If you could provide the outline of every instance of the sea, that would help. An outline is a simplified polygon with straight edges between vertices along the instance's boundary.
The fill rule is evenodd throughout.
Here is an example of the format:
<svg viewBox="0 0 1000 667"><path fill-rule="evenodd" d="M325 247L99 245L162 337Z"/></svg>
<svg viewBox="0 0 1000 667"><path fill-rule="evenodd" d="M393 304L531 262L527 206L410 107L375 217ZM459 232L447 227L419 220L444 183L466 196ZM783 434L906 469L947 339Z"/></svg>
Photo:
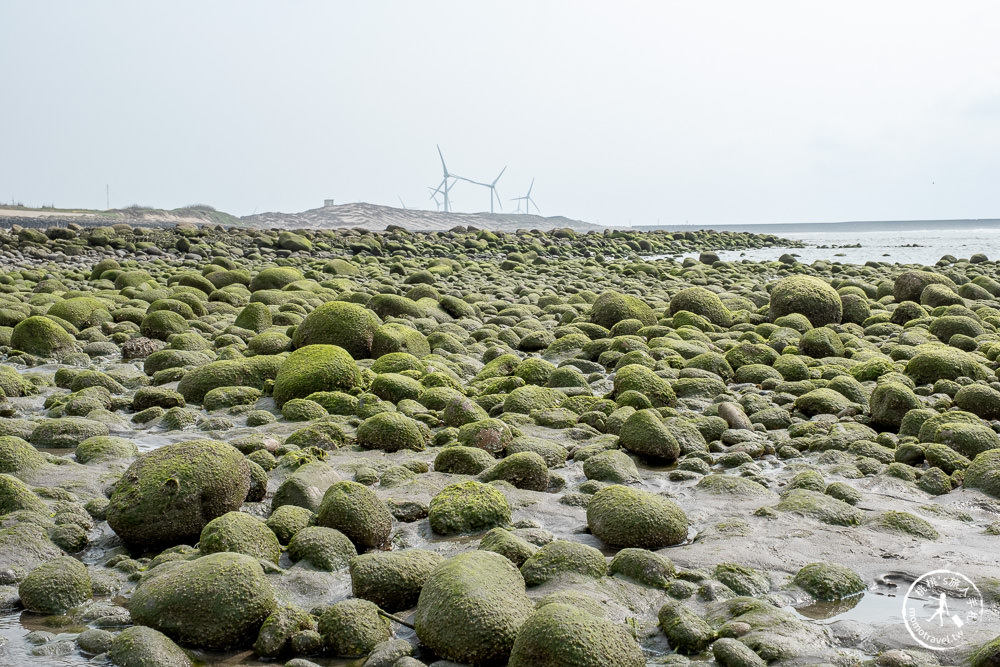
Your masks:
<svg viewBox="0 0 1000 667"><path fill-rule="evenodd" d="M1000 220L983 221L940 221L877 223L821 223L794 225L719 226L717 230L736 230L772 234L782 238L799 241L806 247L797 248L779 245L764 248L718 252L721 259L728 262L751 261L774 261L787 252L806 265L818 260L855 264L864 264L869 261L934 266L943 256L950 255L958 259L968 259L976 253L985 254L990 261L1000 260ZM697 257L698 253L690 253L679 257Z"/></svg>

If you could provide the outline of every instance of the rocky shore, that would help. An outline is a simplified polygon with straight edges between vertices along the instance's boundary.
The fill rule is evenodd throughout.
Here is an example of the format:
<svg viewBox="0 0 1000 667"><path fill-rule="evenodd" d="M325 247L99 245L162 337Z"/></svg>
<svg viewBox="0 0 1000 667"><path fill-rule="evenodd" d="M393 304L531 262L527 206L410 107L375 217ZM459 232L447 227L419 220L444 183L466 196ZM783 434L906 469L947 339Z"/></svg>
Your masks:
<svg viewBox="0 0 1000 667"><path fill-rule="evenodd" d="M869 263L721 262L717 251L795 244L772 236L733 232L493 231L459 225L447 231L291 230L189 225L160 228L118 225L0 229L0 663L32 665L250 665L402 667L469 665L635 667L650 665L1000 665L1000 381L1000 265L983 255L942 258L935 267ZM916 623L948 598L952 633ZM940 569L965 578L966 596L946 579L921 587L922 576Z"/></svg>

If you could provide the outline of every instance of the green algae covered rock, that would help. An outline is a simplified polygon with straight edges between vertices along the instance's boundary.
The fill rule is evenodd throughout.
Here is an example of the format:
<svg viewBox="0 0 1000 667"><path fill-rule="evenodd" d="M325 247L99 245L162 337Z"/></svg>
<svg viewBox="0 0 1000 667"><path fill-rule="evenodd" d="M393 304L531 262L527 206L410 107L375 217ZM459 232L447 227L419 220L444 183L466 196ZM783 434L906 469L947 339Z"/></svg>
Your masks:
<svg viewBox="0 0 1000 667"><path fill-rule="evenodd" d="M353 481L341 481L333 484L326 490L315 520L318 525L338 530L348 537L354 544L363 549L378 547L384 544L388 539L392 529L393 518L386 504L368 487Z"/></svg>
<svg viewBox="0 0 1000 667"><path fill-rule="evenodd" d="M619 446L623 449L642 457L654 460L669 462L675 460L681 453L680 445L672 433L663 422L658 412L653 409L645 409L636 411L627 418L621 426L619 432Z"/></svg>
<svg viewBox="0 0 1000 667"><path fill-rule="evenodd" d="M941 379L953 380L962 376L974 379L982 379L986 378L986 371L979 362L971 355L955 348L942 346L931 346L924 348L923 345L921 350L907 362L905 372L916 384L932 384Z"/></svg>
<svg viewBox="0 0 1000 667"><path fill-rule="evenodd" d="M886 382L878 384L872 393L870 400L871 410L871 424L873 428L898 431L907 412L922 407L919 399L910 388L900 382Z"/></svg>
<svg viewBox="0 0 1000 667"><path fill-rule="evenodd" d="M673 501L648 491L617 485L613 485L598 491L587 506L587 521L591 532L609 546L616 548L633 547L656 549L681 543L687 538L688 520L682 509Z"/></svg>
<svg viewBox="0 0 1000 667"><path fill-rule="evenodd" d="M702 316L714 325L728 327L732 325L732 316L717 294L702 287L692 287L681 290L670 299L669 312L671 317L680 311L687 311Z"/></svg>
<svg viewBox="0 0 1000 667"><path fill-rule="evenodd" d="M193 403L201 403L208 392L216 388L225 387L244 386L262 389L266 381L275 379L285 360L283 355L265 355L242 359L233 359L211 362L188 371L178 383L177 391L182 394L186 401Z"/></svg>
<svg viewBox="0 0 1000 667"><path fill-rule="evenodd" d="M250 292L255 292L261 290L279 290L288 285L303 279L302 273L297 269L293 267L284 266L282 267L273 267L264 269L257 273L249 283L249 288Z"/></svg>
<svg viewBox="0 0 1000 667"><path fill-rule="evenodd" d="M783 279L773 287L770 297L770 316L772 320L782 316L797 313L804 315L815 328L828 324L841 322L843 309L840 295L826 282L816 277L801 275L795 275Z"/></svg>
<svg viewBox="0 0 1000 667"><path fill-rule="evenodd" d="M129 467L114 488L107 512L108 523L124 542L142 550L195 542L208 522L240 507L250 488L250 470L243 455L229 444L209 440L195 440L165 445L142 455Z"/></svg>
<svg viewBox="0 0 1000 667"><path fill-rule="evenodd" d="M964 485L969 488L978 489L995 498L1000 498L1000 450L992 450L978 454L966 471L964 479Z"/></svg>
<svg viewBox="0 0 1000 667"><path fill-rule="evenodd" d="M300 632L315 632L316 626L316 621L308 612L291 605L280 607L266 618L261 628L253 647L255 652L263 658L278 658L289 646L293 636ZM296 647L292 646L293 652Z"/></svg>
<svg viewBox="0 0 1000 667"><path fill-rule="evenodd" d="M781 501L774 508L779 511L788 512L806 516L831 525L854 526L861 524L863 515L861 511L844 502L818 492L804 489L795 489L784 495Z"/></svg>
<svg viewBox="0 0 1000 667"><path fill-rule="evenodd" d="M101 422L81 417L64 417L57 419L47 419L42 421L32 432L29 438L30 442L37 447L44 448L74 448L87 439L96 436L108 436L110 432L108 426Z"/></svg>
<svg viewBox="0 0 1000 667"><path fill-rule="evenodd" d="M291 353L280 367L275 377L274 392L275 403L279 408L287 401L294 398L304 398L315 392L328 391L347 391L360 384L361 376L356 364L350 354L344 349L334 345L321 344L305 346Z"/></svg>
<svg viewBox="0 0 1000 667"><path fill-rule="evenodd" d="M538 547L515 534L503 528L494 528L486 533L480 540L479 549L495 552L504 556L519 568L537 551Z"/></svg>
<svg viewBox="0 0 1000 667"><path fill-rule="evenodd" d="M636 391L646 396L654 407L672 407L676 405L677 398L668 381L657 375L651 370L640 364L630 364L616 370L613 382L614 392L617 397L628 391Z"/></svg>
<svg viewBox="0 0 1000 667"><path fill-rule="evenodd" d="M510 653L519 631L535 608L525 592L525 583L519 571L503 556L487 551L472 551L457 555L438 565L431 573L421 591L414 620L417 637L441 658L467 664L480 664L505 660Z"/></svg>
<svg viewBox="0 0 1000 667"><path fill-rule="evenodd" d="M549 472L545 460L537 453L529 451L510 454L480 474L479 479L485 482L500 480L507 482L520 489L539 491L545 491L549 484Z"/></svg>
<svg viewBox="0 0 1000 667"><path fill-rule="evenodd" d="M22 510L37 512L42 514L46 513L46 505L31 489L30 487L19 479L9 474L0 474L0 515Z"/></svg>
<svg viewBox="0 0 1000 667"><path fill-rule="evenodd" d="M319 619L318 630L323 639L327 651L338 657L353 658L367 656L378 644L391 638L392 632L389 620L380 615L376 605L364 599L348 599L339 602L325 609Z"/></svg>
<svg viewBox="0 0 1000 667"><path fill-rule="evenodd" d="M1000 636L997 637L981 646L971 658L970 667L995 667L1000 664Z"/></svg>
<svg viewBox="0 0 1000 667"><path fill-rule="evenodd" d="M506 497L499 491L490 485L475 481L468 481L449 485L431 499L429 510L429 519L432 530L437 534L446 535L482 531L506 524L510 521L511 509Z"/></svg>
<svg viewBox="0 0 1000 667"><path fill-rule="evenodd" d="M192 663L185 652L167 636L153 628L137 625L125 629L112 640L108 655L111 662L119 667L192 667Z"/></svg>
<svg viewBox="0 0 1000 667"><path fill-rule="evenodd" d="M636 639L623 626L593 615L567 604L551 603L543 606L525 621L513 644L508 667L642 667L646 664L645 659Z"/></svg>
<svg viewBox="0 0 1000 667"><path fill-rule="evenodd" d="M652 588L666 589L676 574L676 570L672 561L667 557L649 550L640 548L625 548L618 552L611 561L608 570L609 575L623 577Z"/></svg>
<svg viewBox="0 0 1000 667"><path fill-rule="evenodd" d="M18 590L22 605L29 611L45 614L59 614L90 599L93 595L90 575L85 565L74 558L64 556L46 562L33 569L20 584Z"/></svg>
<svg viewBox="0 0 1000 667"><path fill-rule="evenodd" d="M476 475L494 465L496 461L491 454L484 450L475 447L457 446L450 446L442 449L437 455L434 461L434 470L438 472L455 474Z"/></svg>
<svg viewBox="0 0 1000 667"><path fill-rule="evenodd" d="M202 553L207 554L222 552L235 552L277 563L281 550L277 536L264 522L246 513L233 511L216 518L209 522L201 532L199 544Z"/></svg>
<svg viewBox="0 0 1000 667"><path fill-rule="evenodd" d="M651 308L646 303L634 296L609 291L601 294L591 306L590 317L593 323L609 329L622 320L635 319L648 326L656 323L656 319Z"/></svg>
<svg viewBox="0 0 1000 667"><path fill-rule="evenodd" d="M398 412L382 412L367 418L357 429L357 442L362 448L381 450L387 452L395 452L403 450L412 450L419 451L425 449L430 437L429 431L425 425Z"/></svg>
<svg viewBox="0 0 1000 667"><path fill-rule="evenodd" d="M41 316L33 316L25 319L14 326L10 341L10 347L36 356L60 358L74 351L75 343L73 336L51 319Z"/></svg>
<svg viewBox="0 0 1000 667"><path fill-rule="evenodd" d="M134 622L154 628L179 642L200 648L218 650L247 647L257 636L263 621L277 608L274 592L257 560L242 554L222 552L187 561L172 561L161 564L147 572L132 594L129 607Z"/></svg>
<svg viewBox="0 0 1000 667"><path fill-rule="evenodd" d="M331 301L320 306L307 315L303 321L296 327L292 344L297 348L318 344L335 345L344 349L356 360L370 357L375 330L383 323L375 313L357 304L339 301Z"/></svg>
<svg viewBox="0 0 1000 667"><path fill-rule="evenodd" d="M357 555L357 551L350 539L340 531L322 526L309 526L297 531L288 543L288 554L293 562L306 561L315 568L327 571L333 571L347 567L349 562Z"/></svg>
<svg viewBox="0 0 1000 667"><path fill-rule="evenodd" d="M916 302L920 301L924 289L930 285L943 285L954 288L954 282L946 276L935 272L919 270L910 270L902 273L895 278L893 285L893 295L896 302L901 303L905 301Z"/></svg>
<svg viewBox="0 0 1000 667"><path fill-rule="evenodd" d="M498 419L484 419L462 425L458 432L458 440L463 446L481 449L491 454L500 454L509 446L513 439L513 435L509 425Z"/></svg>
<svg viewBox="0 0 1000 667"><path fill-rule="evenodd" d="M433 570L444 561L444 557L437 553L427 550L414 548L401 551L385 552L377 551L352 558L350 562L350 571L353 595L372 602L388 612L396 612L408 609L416 605L421 591Z"/></svg>
<svg viewBox="0 0 1000 667"><path fill-rule="evenodd" d="M682 603L671 601L665 604L658 612L658 620L659 626L666 636L671 646L678 652L684 654L694 654L702 651L716 638L716 632L707 622Z"/></svg>
<svg viewBox="0 0 1000 667"><path fill-rule="evenodd" d="M859 595L866 590L865 582L852 570L845 566L831 563L818 562L807 565L800 569L793 579L793 583L821 601L834 601Z"/></svg>
<svg viewBox="0 0 1000 667"><path fill-rule="evenodd" d="M16 474L20 472L27 472L38 469L46 463L46 459L36 448L20 437L9 435L0 436L0 473Z"/></svg>
<svg viewBox="0 0 1000 667"><path fill-rule="evenodd" d="M871 525L874 529L884 532L903 534L930 540L936 540L940 538L940 534L927 521L907 512L890 510L878 513L871 521Z"/></svg>
<svg viewBox="0 0 1000 667"><path fill-rule="evenodd" d="M378 327L373 335L371 349L371 356L376 359L391 353L408 353L419 358L429 355L431 351L426 338L420 331L400 323L392 322Z"/></svg>
<svg viewBox="0 0 1000 667"><path fill-rule="evenodd" d="M527 559L520 569L527 586L538 586L556 577L569 574L592 578L601 578L607 574L607 564L602 553L593 547L584 544L562 540L554 540L539 549Z"/></svg>

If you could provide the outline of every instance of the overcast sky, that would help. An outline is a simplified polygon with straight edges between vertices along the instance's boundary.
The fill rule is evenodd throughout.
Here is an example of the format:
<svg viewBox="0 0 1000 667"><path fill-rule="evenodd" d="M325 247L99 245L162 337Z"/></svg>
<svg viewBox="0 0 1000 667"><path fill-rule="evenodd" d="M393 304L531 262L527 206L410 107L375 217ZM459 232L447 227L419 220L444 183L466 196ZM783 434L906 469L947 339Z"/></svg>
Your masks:
<svg viewBox="0 0 1000 667"><path fill-rule="evenodd" d="M543 215L561 215L606 224L697 224L1000 217L1000 3L895 1L783 2L429 2L67 1L3 0L0 9L0 201L103 208L108 184L113 208L136 204L170 208L201 202L238 214L315 209L325 198L434 209L426 188L442 179L435 144L440 144L450 170L476 180L491 180L508 164L497 187L508 212L535 177L534 197ZM452 193L458 211L489 210L489 191L460 183Z"/></svg>

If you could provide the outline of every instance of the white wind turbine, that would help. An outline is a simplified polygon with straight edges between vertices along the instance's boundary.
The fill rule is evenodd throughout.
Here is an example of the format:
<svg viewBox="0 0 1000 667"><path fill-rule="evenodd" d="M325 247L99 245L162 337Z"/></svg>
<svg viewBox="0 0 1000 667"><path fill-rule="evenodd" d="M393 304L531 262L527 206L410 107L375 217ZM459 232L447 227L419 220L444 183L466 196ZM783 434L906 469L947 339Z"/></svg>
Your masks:
<svg viewBox="0 0 1000 667"><path fill-rule="evenodd" d="M530 209L533 204L537 213L541 213L537 206L537 205L531 197L531 193L535 179L533 178L526 195L519 197L512 198L512 201L518 201L517 213L521 213L521 206L520 202L524 200L525 206L525 214L530 214Z"/></svg>
<svg viewBox="0 0 1000 667"><path fill-rule="evenodd" d="M443 208L444 212L451 212L451 208L450 191L458 180L469 180L448 171L440 148L438 144L437 149L442 166L443 174L443 178L441 182L433 191L431 198L437 201L435 195L439 194L443 194Z"/></svg>

